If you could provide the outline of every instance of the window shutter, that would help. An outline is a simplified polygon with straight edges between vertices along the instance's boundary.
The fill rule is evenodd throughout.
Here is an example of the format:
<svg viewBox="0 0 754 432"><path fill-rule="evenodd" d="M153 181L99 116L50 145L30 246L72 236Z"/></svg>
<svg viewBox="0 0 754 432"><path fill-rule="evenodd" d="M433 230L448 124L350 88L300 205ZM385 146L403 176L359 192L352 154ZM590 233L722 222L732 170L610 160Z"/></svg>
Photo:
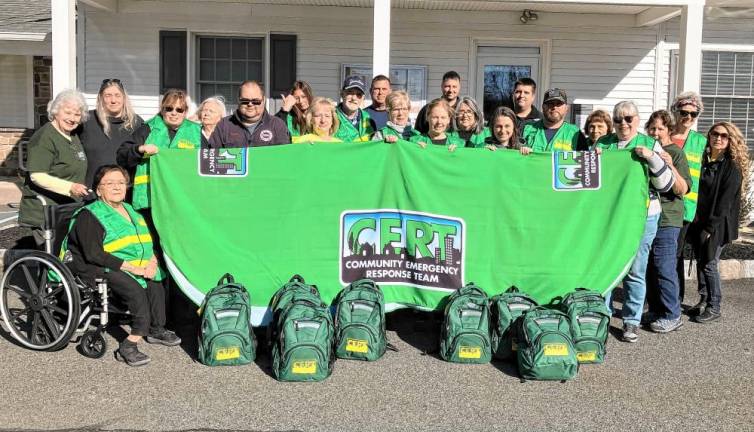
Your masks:
<svg viewBox="0 0 754 432"><path fill-rule="evenodd" d="M297 35L292 35L272 34L270 37L270 42L271 70L270 68L271 84L270 95L277 95L281 93L287 93L296 79L296 49Z"/></svg>
<svg viewBox="0 0 754 432"><path fill-rule="evenodd" d="M160 31L160 94L164 93L166 89L170 88L187 89L187 54L186 50L187 36L185 31Z"/></svg>

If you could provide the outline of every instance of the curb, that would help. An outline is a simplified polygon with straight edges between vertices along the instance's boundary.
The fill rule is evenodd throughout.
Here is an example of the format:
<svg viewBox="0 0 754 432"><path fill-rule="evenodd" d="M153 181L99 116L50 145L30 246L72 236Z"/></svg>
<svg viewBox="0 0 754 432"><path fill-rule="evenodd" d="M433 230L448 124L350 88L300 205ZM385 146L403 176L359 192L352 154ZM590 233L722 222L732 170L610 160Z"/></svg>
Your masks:
<svg viewBox="0 0 754 432"><path fill-rule="evenodd" d="M721 260L719 264L719 269L721 280L734 280L750 278L754 278L754 260L742 260L729 259L725 260ZM696 280L696 262L690 262L690 260L684 260L684 273L686 276L685 280ZM0 249L0 273L4 272L4 255L8 249Z"/></svg>

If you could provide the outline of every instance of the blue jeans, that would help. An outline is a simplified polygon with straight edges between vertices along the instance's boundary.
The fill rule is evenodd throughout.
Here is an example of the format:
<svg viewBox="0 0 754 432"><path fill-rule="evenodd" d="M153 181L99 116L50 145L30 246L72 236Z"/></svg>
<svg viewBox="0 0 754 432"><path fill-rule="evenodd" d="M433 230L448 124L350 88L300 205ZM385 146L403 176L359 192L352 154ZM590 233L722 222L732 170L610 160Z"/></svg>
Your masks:
<svg viewBox="0 0 754 432"><path fill-rule="evenodd" d="M650 248L657 232L657 230L660 214L647 217L644 233L630 270L623 280L624 301L622 309L622 316L624 324L639 325L643 310L646 294L646 272L648 261Z"/></svg>
<svg viewBox="0 0 754 432"><path fill-rule="evenodd" d="M653 279L649 282L650 290L655 290L654 302L650 303L650 310L658 314L657 318L678 319L681 315L679 294L680 288L676 266L677 262L677 251L678 237L681 227L660 227L657 231L652 247L651 264L654 271L650 273Z"/></svg>
<svg viewBox="0 0 754 432"><path fill-rule="evenodd" d="M703 258L697 262L697 277L699 289L699 293L702 298L706 298L707 304L714 312L720 313L721 291L721 284L718 266L722 248L722 246L718 246L715 251L715 256L710 260L705 262Z"/></svg>

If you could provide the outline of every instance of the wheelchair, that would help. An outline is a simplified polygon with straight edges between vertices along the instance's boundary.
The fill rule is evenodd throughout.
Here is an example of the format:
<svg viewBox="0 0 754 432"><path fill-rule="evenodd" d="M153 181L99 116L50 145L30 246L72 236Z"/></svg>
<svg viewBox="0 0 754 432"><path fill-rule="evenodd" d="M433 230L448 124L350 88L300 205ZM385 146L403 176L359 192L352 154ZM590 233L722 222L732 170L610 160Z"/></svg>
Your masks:
<svg viewBox="0 0 754 432"><path fill-rule="evenodd" d="M44 251L34 250L8 250L5 257L5 269L0 282L0 311L7 330L18 343L27 348L40 351L54 351L62 349L70 343L77 341L80 353L89 358L101 358L107 350L107 343L103 333L108 323L110 313L128 316L126 311L109 301L107 282L103 279L97 279L93 285L85 283L71 272L57 256L61 243L67 232L71 216L83 203L48 205L43 196L36 196L42 201L44 212L43 232L44 242Z"/></svg>

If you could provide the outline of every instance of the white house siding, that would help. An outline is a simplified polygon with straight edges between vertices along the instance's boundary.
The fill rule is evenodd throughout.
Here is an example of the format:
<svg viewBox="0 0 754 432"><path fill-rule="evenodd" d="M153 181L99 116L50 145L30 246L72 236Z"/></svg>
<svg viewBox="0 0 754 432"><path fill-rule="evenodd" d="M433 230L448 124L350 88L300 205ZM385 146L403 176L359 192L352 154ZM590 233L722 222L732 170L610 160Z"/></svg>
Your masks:
<svg viewBox="0 0 754 432"><path fill-rule="evenodd" d="M634 28L634 15L605 15L541 13L536 23L524 25L519 22L517 12L499 12L491 13L392 9L391 64L424 65L428 67L427 98L438 97L441 77L447 70L456 70L463 78L463 93L469 93L468 78L477 63L469 54L473 41L548 40L551 47L550 65L543 64L543 73L548 76L539 88L558 86L567 90L571 98L600 106L611 106L619 100L633 99L644 117L654 109L655 83L655 49L658 38L658 27ZM306 7L262 5L230 8L226 15L216 8L209 16L206 9L191 14L188 7L170 3L175 10L171 14L158 8L113 14L91 9L86 9L84 46L80 48L80 64L84 90L93 98L103 77L118 77L124 80L140 115L152 116L157 109L159 30L186 29L193 33L216 34L264 35L269 32L294 33L298 36L298 77L311 83L317 94L336 98L340 83L341 63L371 64L372 51L372 8Z"/></svg>
<svg viewBox="0 0 754 432"><path fill-rule="evenodd" d="M0 55L0 127L28 127L29 119L28 107L31 102L29 99L29 78L32 72L28 70L27 61L27 56L15 55Z"/></svg>

